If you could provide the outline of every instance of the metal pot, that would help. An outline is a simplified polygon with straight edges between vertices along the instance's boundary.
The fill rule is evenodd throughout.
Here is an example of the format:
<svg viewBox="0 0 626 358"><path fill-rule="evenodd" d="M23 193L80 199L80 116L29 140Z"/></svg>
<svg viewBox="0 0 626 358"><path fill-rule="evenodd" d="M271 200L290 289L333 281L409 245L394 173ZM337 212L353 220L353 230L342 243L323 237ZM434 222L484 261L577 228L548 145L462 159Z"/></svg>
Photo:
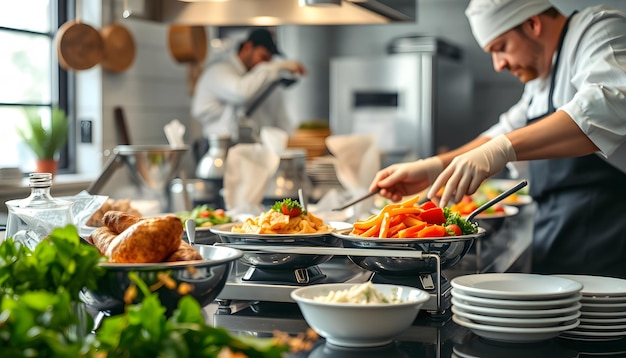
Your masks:
<svg viewBox="0 0 626 358"><path fill-rule="evenodd" d="M304 193L309 193L312 185L306 173L306 151L303 149L286 149L280 153L280 159L279 166L272 178L268 182L264 196L263 204L269 206L273 205L277 201L283 200L285 198L298 199L298 189L303 189Z"/></svg>

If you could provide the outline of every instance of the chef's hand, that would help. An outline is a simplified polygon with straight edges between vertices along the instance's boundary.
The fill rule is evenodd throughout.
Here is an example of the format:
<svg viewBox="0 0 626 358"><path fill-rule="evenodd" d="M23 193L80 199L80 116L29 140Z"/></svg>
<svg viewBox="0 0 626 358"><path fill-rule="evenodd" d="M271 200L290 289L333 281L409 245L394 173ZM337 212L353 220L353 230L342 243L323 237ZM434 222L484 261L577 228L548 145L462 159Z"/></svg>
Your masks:
<svg viewBox="0 0 626 358"><path fill-rule="evenodd" d="M436 179L428 193L428 197L437 204L437 194L441 187L445 187L444 191L439 201L439 206L446 206L454 195L454 202L459 202L464 196L473 194L484 180L502 170L508 162L516 160L516 153L509 139L505 135L501 135L476 148L454 158L450 164Z"/></svg>
<svg viewBox="0 0 626 358"><path fill-rule="evenodd" d="M305 75L307 72L306 68L299 62L290 60L280 61L280 68L283 70L288 71L292 74L297 75Z"/></svg>
<svg viewBox="0 0 626 358"><path fill-rule="evenodd" d="M413 194L425 189L436 179L443 169L443 163L438 157L431 157L413 162L394 164L379 171L370 185L369 190L373 192L380 189L379 194L394 201L400 201L403 196Z"/></svg>

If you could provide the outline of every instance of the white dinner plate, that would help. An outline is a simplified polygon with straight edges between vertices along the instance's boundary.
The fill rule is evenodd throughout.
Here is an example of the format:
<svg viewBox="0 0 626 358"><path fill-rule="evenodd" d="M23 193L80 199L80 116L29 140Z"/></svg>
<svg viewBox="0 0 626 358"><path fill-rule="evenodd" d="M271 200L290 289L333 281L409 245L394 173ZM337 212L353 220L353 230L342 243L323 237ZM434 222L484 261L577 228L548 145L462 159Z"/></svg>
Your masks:
<svg viewBox="0 0 626 358"><path fill-rule="evenodd" d="M594 318L582 317L582 313L581 311L581 316L579 319L580 321L586 323L584 324L603 325L617 325L626 324L626 318Z"/></svg>
<svg viewBox="0 0 626 358"><path fill-rule="evenodd" d="M530 318L538 318L557 317L572 314L579 311L581 304L577 302L568 307L549 309L528 310L506 309L502 309L487 307L474 306L461 303L454 297L452 297L451 302L458 307L466 311L466 312L487 315L498 317Z"/></svg>
<svg viewBox="0 0 626 358"><path fill-rule="evenodd" d="M622 337L626 337L626 331L608 332L586 331L579 330L573 329L563 333L569 336L575 336L596 337L601 338Z"/></svg>
<svg viewBox="0 0 626 358"><path fill-rule="evenodd" d="M558 337L563 339L580 341L589 342L603 342L619 340L623 338L622 336L609 337L603 336L589 336L573 334L569 334L570 331L561 333ZM613 357L615 357L615 355L608 354ZM619 357L619 355L616 356Z"/></svg>
<svg viewBox="0 0 626 358"><path fill-rule="evenodd" d="M613 297L599 296L586 296L584 294L581 298L581 302L586 303L610 303L608 304L617 303L626 303L626 296L621 296L623 297L617 296Z"/></svg>
<svg viewBox="0 0 626 358"><path fill-rule="evenodd" d="M560 275L552 275L555 277L560 277L573 280L580 282L583 286L581 293L584 297L590 296L603 297L626 297L626 280L617 278L600 276L582 275Z"/></svg>
<svg viewBox="0 0 626 358"><path fill-rule="evenodd" d="M626 311L608 312L607 312L586 311L581 309L581 313L583 317L590 318L606 318L619 319L626 318Z"/></svg>
<svg viewBox="0 0 626 358"><path fill-rule="evenodd" d="M618 325L601 325L582 323L582 321L578 328L576 329L583 331L615 331L624 332L625 329L626 331L626 324Z"/></svg>
<svg viewBox="0 0 626 358"><path fill-rule="evenodd" d="M622 313L626 312L626 303L617 303L613 304L605 303L595 303L581 302L582 306L583 304L582 310L586 312L622 312Z"/></svg>
<svg viewBox="0 0 626 358"><path fill-rule="evenodd" d="M501 317L497 317L486 315L482 315L468 312L456 306L452 306L452 312L458 316L466 318L475 323L497 326L510 327L530 328L535 327L548 327L561 326L564 322L569 322L576 319L580 316L580 312L577 311L569 315L541 318L542 317L534 318L521 318Z"/></svg>
<svg viewBox="0 0 626 358"><path fill-rule="evenodd" d="M549 300L537 300L539 301L529 300L524 301L516 300L497 299L478 297L464 294L464 292L455 288L454 287L451 291L452 296L457 298L457 301L471 305L494 308L517 309L523 310L530 309L545 309L565 307L571 306L574 302L578 302L582 296L578 293L576 293L568 297Z"/></svg>
<svg viewBox="0 0 626 358"><path fill-rule="evenodd" d="M461 276L454 278L451 282L452 287L456 288L473 296L488 298L495 298L517 300L542 300L560 298L566 297L578 292L582 289L582 284L574 280L552 276L535 274L513 273L486 273Z"/></svg>
<svg viewBox="0 0 626 358"><path fill-rule="evenodd" d="M515 343L543 341L558 336L560 332L574 328L580 323L576 320L563 326L532 328L506 327L487 325L474 323L462 317L454 315L452 317L453 321L460 325L468 328L477 335L481 337L498 341Z"/></svg>

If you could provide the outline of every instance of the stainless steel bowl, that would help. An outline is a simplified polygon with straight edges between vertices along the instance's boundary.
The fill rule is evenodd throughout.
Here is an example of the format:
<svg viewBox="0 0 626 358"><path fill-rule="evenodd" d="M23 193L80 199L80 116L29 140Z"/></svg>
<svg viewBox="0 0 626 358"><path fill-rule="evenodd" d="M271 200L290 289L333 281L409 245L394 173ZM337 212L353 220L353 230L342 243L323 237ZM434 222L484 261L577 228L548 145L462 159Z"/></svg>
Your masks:
<svg viewBox="0 0 626 358"><path fill-rule="evenodd" d="M240 222L218 225L211 227L211 231L219 236L219 240L223 243L233 244L230 247L236 247L236 245L261 245L270 249L272 245L278 246L335 247L341 247L341 239L328 233L324 234L315 233L311 234L249 234L230 232L233 226L243 224ZM320 264L329 261L334 255L277 253L267 252L245 251L240 261L246 265L266 270L280 270L305 268Z"/></svg>
<svg viewBox="0 0 626 358"><path fill-rule="evenodd" d="M345 248L373 249L373 256L349 256L350 260L362 268L384 275L402 276L415 275L422 273L432 273L437 271L437 262L435 258L409 258L400 256L394 257L376 256L374 250L379 249L412 250L428 254L437 254L440 258L442 270L450 267L459 262L464 255L468 252L475 239L483 236L485 232L484 228L479 228L478 234L438 238L401 239L385 238L367 238L349 235L349 229L336 232L331 235L341 239Z"/></svg>
<svg viewBox="0 0 626 358"><path fill-rule="evenodd" d="M81 299L90 307L99 311L106 311L114 314L123 312L124 304L124 295L131 283L127 273L134 272L151 287L158 287L156 291L162 304L167 308L168 314L173 312L182 296L177 290L165 287L157 277L160 273L166 273L173 279L177 287L182 283L188 283L192 289L190 293L202 306L206 306L213 301L224 287L233 262L242 256L242 252L233 248L202 245L196 245L197 249L205 260L148 264L126 264L104 263L100 265L106 269L106 275L98 281L98 287L93 290L84 289L81 293ZM141 300L142 296L138 295L137 301Z"/></svg>

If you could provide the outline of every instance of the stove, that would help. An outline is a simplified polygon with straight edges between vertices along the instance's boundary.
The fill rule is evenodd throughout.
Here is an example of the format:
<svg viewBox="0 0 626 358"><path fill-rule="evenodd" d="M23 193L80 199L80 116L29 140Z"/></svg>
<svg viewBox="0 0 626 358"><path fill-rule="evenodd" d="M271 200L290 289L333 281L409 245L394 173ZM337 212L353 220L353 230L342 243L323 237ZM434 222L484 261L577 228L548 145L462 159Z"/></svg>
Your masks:
<svg viewBox="0 0 626 358"><path fill-rule="evenodd" d="M347 256L380 256L422 258L433 258L440 263L439 257L435 254L426 254L421 251L389 249L371 249L316 247L263 246L238 244L231 246L244 250L301 254L332 254L333 258L326 262L315 266L290 270L265 270L245 265L238 261L234 264L225 286L216 299L222 313L234 313L243 307L261 302L290 303L295 304L290 295L291 291L305 285L328 283L353 283L357 284L369 281L380 283L405 285L421 289L430 294L429 300L422 305L422 310L432 315L441 315L447 312L451 305L451 287L444 275L439 264L435 272L426 272L414 276L384 275L363 269L350 261ZM229 244L219 243L215 245L229 246Z"/></svg>

